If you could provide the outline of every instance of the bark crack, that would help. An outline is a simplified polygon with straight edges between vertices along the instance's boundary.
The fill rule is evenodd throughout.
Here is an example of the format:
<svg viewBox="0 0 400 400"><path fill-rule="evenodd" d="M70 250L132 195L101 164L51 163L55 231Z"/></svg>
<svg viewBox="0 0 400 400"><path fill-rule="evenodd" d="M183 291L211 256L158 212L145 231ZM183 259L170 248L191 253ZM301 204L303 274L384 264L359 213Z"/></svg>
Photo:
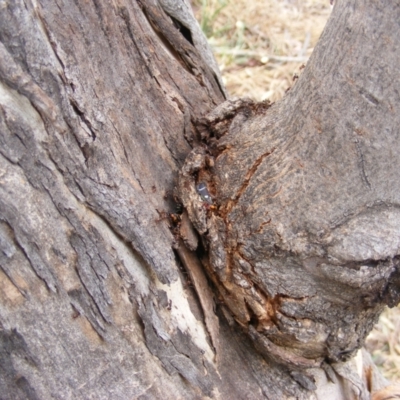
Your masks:
<svg viewBox="0 0 400 400"><path fill-rule="evenodd" d="M57 283L50 269L41 257L36 243L29 243L27 240L24 244L24 239L20 238L14 233L15 241L17 245L20 249L28 261L38 278L44 282L46 286L51 292L56 293L57 291Z"/></svg>
<svg viewBox="0 0 400 400"><path fill-rule="evenodd" d="M247 172L243 180L243 182L241 186L238 190L236 194L233 199L229 200L225 208L225 213L223 214L227 215L231 210L238 202L240 198L243 194L249 185L252 178L256 172L263 160L274 152L275 148L270 151L265 153L258 157L251 167Z"/></svg>
<svg viewBox="0 0 400 400"><path fill-rule="evenodd" d="M0 268L8 279L9 279L10 282L24 298L27 298L27 294L24 290L20 288L16 281L13 277L9 270L1 263L0 264Z"/></svg>
<svg viewBox="0 0 400 400"><path fill-rule="evenodd" d="M94 141L95 141L97 136L93 127L90 121L86 116L84 112L80 109L75 99L70 98L69 100L72 108L81 121L84 123L90 133L93 142Z"/></svg>
<svg viewBox="0 0 400 400"><path fill-rule="evenodd" d="M366 173L365 168L365 160L363 152L361 146L360 142L356 137L354 141L356 148L358 157L358 161L359 165L361 178L365 185L370 189L371 189L371 185L369 181L368 176Z"/></svg>
<svg viewBox="0 0 400 400"><path fill-rule="evenodd" d="M183 242L181 241L176 250L180 258L194 285L204 316L205 325L210 337L217 358L219 351L219 322L217 317L214 312L214 305L213 296L199 261L193 252L186 248Z"/></svg>
<svg viewBox="0 0 400 400"><path fill-rule="evenodd" d="M104 294L101 289L97 290L97 285L92 285L91 286L91 282L90 277L86 277L84 276L87 271L83 270L87 267L82 267L81 263L77 263L76 270L80 281L82 285L85 289L91 299L97 310L106 323L112 324L112 320L111 317L105 309L105 305L99 303L103 303L103 299L107 305L107 301L104 297ZM83 256L79 249L74 248L78 255ZM91 264L90 268L93 272L93 267ZM90 258L87 252L85 256ZM101 296L98 295L100 290ZM74 247L73 243L71 247ZM96 318L97 322L99 320ZM102 285L98 285L100 287Z"/></svg>
<svg viewBox="0 0 400 400"><path fill-rule="evenodd" d="M208 94L217 93L221 95L222 99L226 98L220 90L220 86L216 81L211 68L206 64L197 50L174 24L172 19L164 11L153 4L149 1L144 2L140 2L140 6L149 23L165 47L170 51L180 64L191 74L195 77L199 84L207 90Z"/></svg>

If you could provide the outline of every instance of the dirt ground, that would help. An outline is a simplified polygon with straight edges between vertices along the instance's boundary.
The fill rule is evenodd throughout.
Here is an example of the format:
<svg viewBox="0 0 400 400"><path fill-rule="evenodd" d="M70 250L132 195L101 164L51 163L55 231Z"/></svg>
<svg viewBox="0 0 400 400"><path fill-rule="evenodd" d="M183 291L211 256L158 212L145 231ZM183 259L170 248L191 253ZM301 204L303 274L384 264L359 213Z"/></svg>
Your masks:
<svg viewBox="0 0 400 400"><path fill-rule="evenodd" d="M329 0L192 0L192 4L199 22L213 49L223 75L223 79L231 97L248 97L258 100L270 99L272 101L278 101L292 84L295 76L300 74L320 36L332 9ZM400 307L395 307L384 312L375 328L367 338L366 347L372 353L375 363L389 380L400 380Z"/></svg>

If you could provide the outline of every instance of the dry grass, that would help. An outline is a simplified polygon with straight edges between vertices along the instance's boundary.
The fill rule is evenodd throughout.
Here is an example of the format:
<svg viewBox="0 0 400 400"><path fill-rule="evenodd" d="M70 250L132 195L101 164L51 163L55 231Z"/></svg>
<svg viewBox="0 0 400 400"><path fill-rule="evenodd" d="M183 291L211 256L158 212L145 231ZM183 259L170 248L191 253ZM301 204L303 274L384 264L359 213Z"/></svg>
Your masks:
<svg viewBox="0 0 400 400"><path fill-rule="evenodd" d="M299 72L301 65L307 61L323 29L331 11L329 0L194 0L192 3L199 21L210 42L222 71L224 81L230 95L242 97L247 96L257 100L269 99L273 101L279 100L284 94L286 89L292 85L293 75ZM367 348L372 354L375 362L387 378L393 380L400 380L400 308L396 307L383 313L378 324L368 337Z"/></svg>
<svg viewBox="0 0 400 400"><path fill-rule="evenodd" d="M366 347L371 353L375 363L387 378L393 381L395 380L400 381L400 308L396 307L392 309L386 309L381 316L379 322L370 334L367 339Z"/></svg>
<svg viewBox="0 0 400 400"><path fill-rule="evenodd" d="M207 36L219 63L228 92L234 96L248 96L257 100L269 99L275 101L282 97L286 89L291 86L294 74L299 72L300 66L307 61L320 35L330 13L331 7L328 0L235 0L197 0L194 6L203 29Z"/></svg>

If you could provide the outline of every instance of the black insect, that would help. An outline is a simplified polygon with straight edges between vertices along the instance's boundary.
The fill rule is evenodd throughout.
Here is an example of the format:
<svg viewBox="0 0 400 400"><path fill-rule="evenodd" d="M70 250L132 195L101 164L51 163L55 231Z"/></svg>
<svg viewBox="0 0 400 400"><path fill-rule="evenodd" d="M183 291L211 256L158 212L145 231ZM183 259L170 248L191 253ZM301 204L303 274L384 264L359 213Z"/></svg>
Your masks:
<svg viewBox="0 0 400 400"><path fill-rule="evenodd" d="M211 205L213 204L213 201L211 196L209 192L208 191L206 184L204 182L200 182L202 183L197 184L196 188L198 193L205 202Z"/></svg>

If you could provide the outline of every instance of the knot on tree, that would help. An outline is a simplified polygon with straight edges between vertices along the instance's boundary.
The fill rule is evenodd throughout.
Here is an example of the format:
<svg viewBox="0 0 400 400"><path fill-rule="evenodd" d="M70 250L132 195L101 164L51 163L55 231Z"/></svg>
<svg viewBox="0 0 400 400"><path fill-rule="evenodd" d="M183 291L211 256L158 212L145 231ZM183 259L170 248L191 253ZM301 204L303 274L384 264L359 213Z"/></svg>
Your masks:
<svg viewBox="0 0 400 400"><path fill-rule="evenodd" d="M330 182L316 166L316 157L310 162L294 134L287 135L287 121L274 119L280 105L272 105L270 113L268 102L257 103L244 99L225 102L200 121L199 130L204 144L194 148L187 158L179 176L179 195L192 223L199 234L207 255L202 261L208 276L218 290L218 296L233 315L235 319L249 334L258 350L267 357L292 369L300 369L319 366L326 362L346 361L363 345L365 337L372 328L385 304L393 306L399 301L400 276L398 250L400 246L398 227L400 219L400 210L385 202L362 202L348 205L346 212L339 212L329 189Z"/></svg>

